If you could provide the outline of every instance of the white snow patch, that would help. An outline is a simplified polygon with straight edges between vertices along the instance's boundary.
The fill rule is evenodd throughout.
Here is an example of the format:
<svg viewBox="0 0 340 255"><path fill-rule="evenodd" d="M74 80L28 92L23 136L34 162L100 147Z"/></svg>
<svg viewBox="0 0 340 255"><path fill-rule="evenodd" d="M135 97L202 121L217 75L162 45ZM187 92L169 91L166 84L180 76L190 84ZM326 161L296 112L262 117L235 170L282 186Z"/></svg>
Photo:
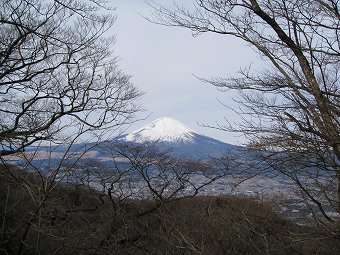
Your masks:
<svg viewBox="0 0 340 255"><path fill-rule="evenodd" d="M179 121L172 118L167 117L163 117L158 119L143 127L127 135L125 138L126 141L142 142L149 141L179 142L192 142L194 135L198 133L191 129Z"/></svg>

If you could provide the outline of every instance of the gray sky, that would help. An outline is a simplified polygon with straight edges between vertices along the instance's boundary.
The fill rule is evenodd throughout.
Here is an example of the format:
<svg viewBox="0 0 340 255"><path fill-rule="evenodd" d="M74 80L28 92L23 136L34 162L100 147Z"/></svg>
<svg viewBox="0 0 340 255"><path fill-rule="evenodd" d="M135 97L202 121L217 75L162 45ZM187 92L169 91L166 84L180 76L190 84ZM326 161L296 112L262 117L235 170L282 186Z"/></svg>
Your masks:
<svg viewBox="0 0 340 255"><path fill-rule="evenodd" d="M217 121L223 125L225 117L231 122L236 121L236 116L229 110L221 105L217 99L229 106L234 106L231 93L222 93L212 86L201 82L194 75L207 78L214 77L223 77L237 73L241 67L246 67L252 63L260 62L253 50L240 40L225 36L210 34L204 34L194 38L189 30L178 28L171 28L153 24L145 20L139 13L146 16L150 15L150 9L144 0L113 0L113 6L117 7L118 18L114 28L117 39L114 52L120 57L120 67L127 73L132 75L132 82L146 93L140 101L147 110L140 117L150 116L145 121L141 121L131 126L128 131L136 129L160 117L167 116L177 119L201 134L210 136L225 142L236 144L245 141L238 135L212 129L200 127L197 123L214 125ZM170 1L158 0L165 3Z"/></svg>

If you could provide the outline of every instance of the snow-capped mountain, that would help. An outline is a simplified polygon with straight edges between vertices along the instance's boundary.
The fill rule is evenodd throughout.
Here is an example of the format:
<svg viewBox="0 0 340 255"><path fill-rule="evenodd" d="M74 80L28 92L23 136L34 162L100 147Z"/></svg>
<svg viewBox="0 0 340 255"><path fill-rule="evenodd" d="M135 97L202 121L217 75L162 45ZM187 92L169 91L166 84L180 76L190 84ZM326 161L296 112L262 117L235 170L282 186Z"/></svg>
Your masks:
<svg viewBox="0 0 340 255"><path fill-rule="evenodd" d="M126 143L138 144L143 143L150 143L162 150L170 151L174 155L181 158L208 159L211 157L218 157L226 154L241 157L241 153L245 152L246 148L244 147L228 144L218 140L200 134L179 121L168 117L162 117L132 132L103 142L98 146L94 143L85 143L75 144L70 147L66 146L55 146L51 148L47 146L39 146L38 151L42 154L44 153L57 160L67 151L70 153L74 153L75 158L83 152L83 151L88 150L84 156L83 159L91 158L106 161L112 159L112 147L119 144ZM27 152L34 152L38 148L32 147L27 149ZM41 161L43 162L43 157L41 157Z"/></svg>
<svg viewBox="0 0 340 255"><path fill-rule="evenodd" d="M125 136L125 140L129 142L143 142L150 141L171 142L179 142L188 143L193 142L194 137L197 133L179 121L172 118L167 117L163 117L158 119L143 127L132 132Z"/></svg>
<svg viewBox="0 0 340 255"><path fill-rule="evenodd" d="M232 152L233 154L240 150L245 149L242 147L225 143L207 136L201 135L181 122L172 118L166 117L156 119L156 120L147 125L128 134L121 136L117 139L121 142L141 143L148 142L157 142L158 146L172 149L173 153L178 156L191 157L205 159L209 158L211 156L218 156Z"/></svg>

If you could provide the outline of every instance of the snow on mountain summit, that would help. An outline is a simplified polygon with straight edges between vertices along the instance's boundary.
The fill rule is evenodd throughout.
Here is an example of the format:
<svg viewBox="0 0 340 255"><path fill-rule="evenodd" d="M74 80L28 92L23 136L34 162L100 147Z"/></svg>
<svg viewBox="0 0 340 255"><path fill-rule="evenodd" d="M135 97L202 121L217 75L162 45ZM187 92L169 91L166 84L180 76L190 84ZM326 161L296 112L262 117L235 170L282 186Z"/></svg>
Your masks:
<svg viewBox="0 0 340 255"><path fill-rule="evenodd" d="M125 138L126 141L142 142L149 141L178 142L191 142L193 137L197 133L179 121L172 118L167 117L163 117L158 119L143 127L127 135Z"/></svg>

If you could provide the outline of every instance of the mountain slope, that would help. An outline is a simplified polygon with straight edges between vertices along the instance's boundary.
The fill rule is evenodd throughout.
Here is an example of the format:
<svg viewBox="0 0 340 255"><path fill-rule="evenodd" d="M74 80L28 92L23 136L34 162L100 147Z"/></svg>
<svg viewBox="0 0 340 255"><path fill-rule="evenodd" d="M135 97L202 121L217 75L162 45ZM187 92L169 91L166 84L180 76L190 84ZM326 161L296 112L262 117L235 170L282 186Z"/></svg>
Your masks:
<svg viewBox="0 0 340 255"><path fill-rule="evenodd" d="M69 159L75 159L84 152L87 151L83 158L84 160L91 158L106 161L111 159L113 155L111 148L118 144L130 144L153 143L161 150L170 150L173 155L181 158L208 159L211 157L216 157L228 154L239 156L246 150L244 147L228 144L204 135L199 134L179 121L169 117L165 117L156 120L145 126L132 132L101 143L98 147L95 143L88 143L74 144L69 148L66 146L51 146L53 147L44 146L37 148L33 147L28 149L26 153L35 153L36 161L41 161L44 165L46 155L56 160L59 161L67 150L69 154L75 154ZM36 154L35 150L38 150L40 154Z"/></svg>
<svg viewBox="0 0 340 255"><path fill-rule="evenodd" d="M133 143L156 142L160 148L171 149L173 154L177 156L206 159L212 156L220 156L226 153L232 153L234 154L245 148L239 146L228 144L212 138L199 134L179 121L168 117L163 117L156 120L147 125L128 134L119 137L118 141L122 142Z"/></svg>

